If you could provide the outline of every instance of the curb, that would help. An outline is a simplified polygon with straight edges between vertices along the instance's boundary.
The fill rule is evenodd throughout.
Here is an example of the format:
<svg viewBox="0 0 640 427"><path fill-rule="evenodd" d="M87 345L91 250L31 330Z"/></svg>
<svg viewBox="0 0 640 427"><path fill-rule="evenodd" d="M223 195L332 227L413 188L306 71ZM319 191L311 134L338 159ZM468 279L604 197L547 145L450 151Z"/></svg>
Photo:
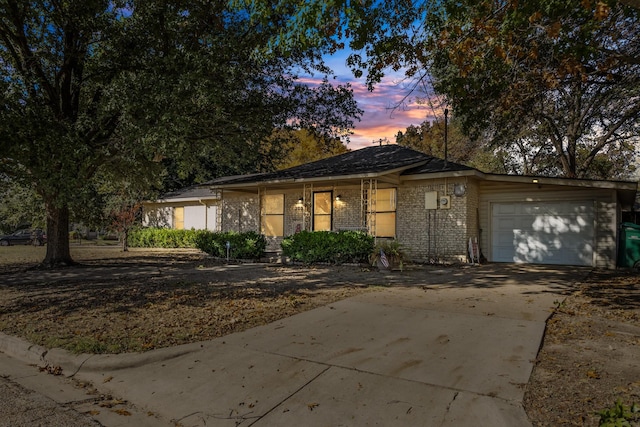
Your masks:
<svg viewBox="0 0 640 427"><path fill-rule="evenodd" d="M32 344L21 338L13 336L0 332L0 352L1 352L13 358L21 360L29 364L33 364L37 365L43 362L48 350L44 347Z"/></svg>
<svg viewBox="0 0 640 427"><path fill-rule="evenodd" d="M74 354L66 350L58 348L49 349L29 342L22 338L13 336L0 332L0 352L31 365L43 367L58 367L62 369L62 374L68 377L72 377L81 371L86 372L111 371L138 367L148 364L168 360L201 350L205 346L204 342L186 344L174 347L163 348L142 353L106 354Z"/></svg>

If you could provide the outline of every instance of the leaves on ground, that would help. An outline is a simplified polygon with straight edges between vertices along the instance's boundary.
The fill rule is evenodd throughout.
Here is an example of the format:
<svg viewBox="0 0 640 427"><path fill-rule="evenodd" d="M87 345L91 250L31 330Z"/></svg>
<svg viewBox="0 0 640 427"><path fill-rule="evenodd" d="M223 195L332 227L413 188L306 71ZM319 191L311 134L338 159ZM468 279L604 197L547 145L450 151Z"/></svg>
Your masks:
<svg viewBox="0 0 640 427"><path fill-rule="evenodd" d="M111 278L91 278L47 285L37 284L14 287L0 287L0 330L9 334L25 337L31 342L50 348L59 347L78 353L115 353L144 351L211 339L275 321L292 315L337 301L367 290L337 279L334 284L320 285L309 272L295 268L277 267L270 268L269 277L255 279L255 273L230 270L220 273L220 264L210 259L202 260L202 255L197 255L197 266L188 256L186 261L176 256L170 261L161 257L156 258L159 265L168 265L164 274L141 277L137 275L126 276L115 281ZM123 269L136 262L135 258L117 259ZM142 261L148 265L154 265L154 258Z"/></svg>
<svg viewBox="0 0 640 427"><path fill-rule="evenodd" d="M524 402L526 411L534 426L599 426L599 412L619 400L629 405L640 400L640 367L637 362L640 358L640 277L624 271L595 271L562 302L547 323L547 331L531 378L527 386Z"/></svg>

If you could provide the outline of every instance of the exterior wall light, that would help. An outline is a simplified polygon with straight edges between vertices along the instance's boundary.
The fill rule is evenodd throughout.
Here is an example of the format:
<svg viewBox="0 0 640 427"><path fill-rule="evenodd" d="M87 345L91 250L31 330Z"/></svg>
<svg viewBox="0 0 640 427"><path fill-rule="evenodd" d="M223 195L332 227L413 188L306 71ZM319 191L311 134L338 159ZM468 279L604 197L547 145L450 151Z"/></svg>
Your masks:
<svg viewBox="0 0 640 427"><path fill-rule="evenodd" d="M335 199L337 201L341 201L341 195L337 195Z"/></svg>

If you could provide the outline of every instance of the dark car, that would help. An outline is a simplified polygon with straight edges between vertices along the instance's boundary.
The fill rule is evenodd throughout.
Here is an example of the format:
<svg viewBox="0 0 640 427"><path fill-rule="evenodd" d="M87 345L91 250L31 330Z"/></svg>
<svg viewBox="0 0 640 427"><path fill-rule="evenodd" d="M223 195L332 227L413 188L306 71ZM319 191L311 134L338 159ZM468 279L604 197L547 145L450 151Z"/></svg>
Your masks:
<svg viewBox="0 0 640 427"><path fill-rule="evenodd" d="M32 244L38 246L42 245L46 243L46 235L43 231L38 229L34 230L28 229L23 229L15 232L9 235L0 236L0 246L19 245L23 245Z"/></svg>

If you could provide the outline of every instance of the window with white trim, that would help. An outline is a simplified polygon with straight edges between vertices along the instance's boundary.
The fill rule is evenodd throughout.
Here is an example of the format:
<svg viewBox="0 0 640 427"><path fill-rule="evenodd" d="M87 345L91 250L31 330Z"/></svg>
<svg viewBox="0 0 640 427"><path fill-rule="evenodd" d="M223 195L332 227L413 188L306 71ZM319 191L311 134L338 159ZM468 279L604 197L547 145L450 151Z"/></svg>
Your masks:
<svg viewBox="0 0 640 427"><path fill-rule="evenodd" d="M284 236L284 194L274 194L272 195L263 195L262 201L261 231L265 236L272 237L280 237Z"/></svg>
<svg viewBox="0 0 640 427"><path fill-rule="evenodd" d="M376 199L375 208L376 212L375 233L376 237L385 237L396 238L396 188L378 188L376 192Z"/></svg>

